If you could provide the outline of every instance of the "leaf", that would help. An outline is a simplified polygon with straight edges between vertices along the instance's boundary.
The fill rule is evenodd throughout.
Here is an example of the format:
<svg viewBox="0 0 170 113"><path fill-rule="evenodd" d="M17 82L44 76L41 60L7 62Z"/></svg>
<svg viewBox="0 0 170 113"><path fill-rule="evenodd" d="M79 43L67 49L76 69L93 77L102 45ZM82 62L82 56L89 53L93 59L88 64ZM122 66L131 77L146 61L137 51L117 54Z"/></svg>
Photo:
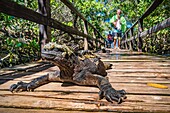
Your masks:
<svg viewBox="0 0 170 113"><path fill-rule="evenodd" d="M16 44L16 47L21 47L22 46L22 42L21 44L20 42Z"/></svg>
<svg viewBox="0 0 170 113"><path fill-rule="evenodd" d="M163 85L155 83L147 83L147 85L152 87L164 89L168 89L168 86Z"/></svg>

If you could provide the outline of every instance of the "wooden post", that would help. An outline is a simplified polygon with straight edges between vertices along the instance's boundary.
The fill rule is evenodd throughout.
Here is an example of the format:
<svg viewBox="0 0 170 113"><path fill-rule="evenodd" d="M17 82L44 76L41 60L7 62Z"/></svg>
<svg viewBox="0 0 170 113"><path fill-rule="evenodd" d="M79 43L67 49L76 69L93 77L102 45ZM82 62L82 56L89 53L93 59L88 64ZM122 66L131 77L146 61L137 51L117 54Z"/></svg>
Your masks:
<svg viewBox="0 0 170 113"><path fill-rule="evenodd" d="M128 49L127 42L127 32L125 35L125 49Z"/></svg>
<svg viewBox="0 0 170 113"><path fill-rule="evenodd" d="M96 39L97 39L95 34L96 34L94 29L93 34L93 39L94 37L93 43L94 47L95 45L95 50L97 50L97 46Z"/></svg>
<svg viewBox="0 0 170 113"><path fill-rule="evenodd" d="M121 44L120 45L123 50L125 47L125 41L124 43L125 39L125 32L122 38Z"/></svg>
<svg viewBox="0 0 170 113"><path fill-rule="evenodd" d="M141 52L142 52L142 48L143 44L142 39L140 35L140 34L143 30L143 19L139 19L138 24L138 51Z"/></svg>
<svg viewBox="0 0 170 113"><path fill-rule="evenodd" d="M74 23L74 28L78 29L77 23L78 17L78 15L74 15L74 21L73 25Z"/></svg>
<svg viewBox="0 0 170 113"><path fill-rule="evenodd" d="M51 16L51 11L50 0L46 0L46 4L45 8L46 6L47 16L48 20L50 20ZM45 27L47 32L46 31L47 35L47 38L46 43L50 42L51 40L51 27L47 26Z"/></svg>
<svg viewBox="0 0 170 113"><path fill-rule="evenodd" d="M101 47L101 42L100 44L101 40L101 37L99 33L97 31L97 39L96 37L97 44L97 48L100 49Z"/></svg>
<svg viewBox="0 0 170 113"><path fill-rule="evenodd" d="M88 26L87 21L84 21L84 33L87 34L88 34ZM84 50L88 50L88 43L87 38L84 38Z"/></svg>
<svg viewBox="0 0 170 113"><path fill-rule="evenodd" d="M49 26L40 24L39 27L39 37L40 51L41 51L43 46L48 42L51 40L51 28ZM38 4L39 8L38 6L39 10L39 13L43 15L44 16L48 16L46 17L50 19L51 17L50 2L50 0L38 0Z"/></svg>
<svg viewBox="0 0 170 113"><path fill-rule="evenodd" d="M99 34L96 30L94 33L95 33L95 37L96 37L95 41L96 45L96 50L98 50L100 46L99 39Z"/></svg>
<svg viewBox="0 0 170 113"><path fill-rule="evenodd" d="M101 43L102 41L100 48L103 47L105 47L105 41L101 35L100 34Z"/></svg>
<svg viewBox="0 0 170 113"><path fill-rule="evenodd" d="M133 40L130 41L129 49L133 51L133 41L132 43ZM133 28L131 28L130 31L130 38L134 37L133 36Z"/></svg>

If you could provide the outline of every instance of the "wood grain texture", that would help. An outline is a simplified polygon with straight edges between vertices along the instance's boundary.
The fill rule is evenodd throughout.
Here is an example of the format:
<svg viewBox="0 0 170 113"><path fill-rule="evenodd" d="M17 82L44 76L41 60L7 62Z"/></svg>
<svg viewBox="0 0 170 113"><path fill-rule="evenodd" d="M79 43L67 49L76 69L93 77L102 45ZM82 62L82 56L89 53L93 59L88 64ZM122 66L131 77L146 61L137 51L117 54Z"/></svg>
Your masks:
<svg viewBox="0 0 170 113"><path fill-rule="evenodd" d="M170 112L170 75L170 60L166 58L141 54L131 53L125 50L119 51L112 50L110 54L97 53L97 55L102 56L102 60L107 59L112 59L117 51L121 57L120 60L115 60L109 63L113 63L112 69L107 70L110 83L111 83L114 88L119 90L124 88L127 92L127 99L122 104L112 103L112 104L108 102L104 99L98 101L98 93L99 89L94 87L80 86L68 83L62 83L52 82L48 84L42 86L36 89L35 92L28 92L12 93L8 91L10 85L15 83L19 81L23 81L28 82L35 78L43 75L49 72L53 71L58 70L58 67L52 65L48 68L44 69L42 66L46 64L39 64L34 63L29 65L23 66L24 65L14 67L25 69L29 71L24 71L14 72L17 74L9 74L5 76L1 75L0 78L0 112L10 113L15 112L23 112L28 113L32 112L37 113L51 113L55 112L62 113L71 113L100 112L162 112ZM168 87L168 89L155 88L147 85L147 83L156 83L164 85ZM141 62L135 61L135 60L139 58L145 59ZM127 60L119 61L123 59L128 59L133 60L133 62ZM149 62L145 60L153 60ZM163 60L165 62L160 62ZM42 71L35 71L40 70ZM20 74L20 76L17 75Z"/></svg>

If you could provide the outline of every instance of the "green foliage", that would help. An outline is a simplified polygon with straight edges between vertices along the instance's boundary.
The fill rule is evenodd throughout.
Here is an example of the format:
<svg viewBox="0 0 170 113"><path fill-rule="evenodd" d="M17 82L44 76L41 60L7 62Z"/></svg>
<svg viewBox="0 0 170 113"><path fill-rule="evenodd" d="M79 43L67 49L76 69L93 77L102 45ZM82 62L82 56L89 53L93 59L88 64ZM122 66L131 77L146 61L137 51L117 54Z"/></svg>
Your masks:
<svg viewBox="0 0 170 113"><path fill-rule="evenodd" d="M18 64L23 63L37 59L39 54L39 45L38 45L36 40L35 39L31 40L27 40L20 38L16 39L16 38L3 37L5 38L3 42L2 44L1 42L2 48L1 47L1 52L0 54L5 55L2 59L1 57L1 65L0 67L12 66Z"/></svg>
<svg viewBox="0 0 170 113"><path fill-rule="evenodd" d="M18 64L27 62L33 60L37 59L39 54L38 35L38 25L32 22L25 20L16 18L16 17L0 13L0 46L1 44L0 51L0 69L1 67L12 66ZM24 5L32 9L37 9L38 5L37 6L37 2L29 0L30 1L24 0L12 0L22 5Z"/></svg>
<svg viewBox="0 0 170 113"><path fill-rule="evenodd" d="M100 32L102 32L104 27L103 21L105 16L101 16L100 13L105 13L106 11L106 7L105 9L104 4L102 4L99 2L95 2L95 0L78 0L74 1L75 8L76 6L77 8L89 22L95 26Z"/></svg>
<svg viewBox="0 0 170 113"><path fill-rule="evenodd" d="M32 8L30 9L37 10L38 8L38 2L37 1L39 0L10 0L13 1L19 4L27 7L28 8Z"/></svg>
<svg viewBox="0 0 170 113"><path fill-rule="evenodd" d="M147 37L146 38L144 41L143 50L147 52L155 53L160 54L170 54L170 28L166 28L166 29L158 31L158 32ZM163 21L168 18L169 18L170 12L170 4L169 0L164 0L162 4L158 7L157 6L156 10L147 17L144 20L144 30L146 30L155 25Z"/></svg>
<svg viewBox="0 0 170 113"><path fill-rule="evenodd" d="M65 23L67 22L61 22L64 24L68 26L72 26L71 27L73 26L73 22L69 22Z"/></svg>

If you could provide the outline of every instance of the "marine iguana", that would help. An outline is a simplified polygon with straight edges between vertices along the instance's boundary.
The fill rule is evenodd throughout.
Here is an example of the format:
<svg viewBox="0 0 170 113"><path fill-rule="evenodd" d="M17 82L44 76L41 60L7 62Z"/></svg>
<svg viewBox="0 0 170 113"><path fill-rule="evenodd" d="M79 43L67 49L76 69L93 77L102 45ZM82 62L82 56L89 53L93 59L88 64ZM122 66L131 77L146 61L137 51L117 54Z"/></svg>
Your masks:
<svg viewBox="0 0 170 113"><path fill-rule="evenodd" d="M111 85L106 77L107 73L104 64L100 59L100 58L92 53L85 51L80 54L75 54L77 53L75 48L64 45L60 45L55 43L49 43L44 46L44 47L41 54L43 59L44 59L53 63L59 67L60 71L51 72L47 74L37 78L28 83L23 82L21 81L16 84L14 84L10 86L10 90L11 92L30 91L34 91L34 89L50 82L58 81L59 82L71 82L78 85L93 86L98 87L100 91L99 92L99 99L103 99L105 97L107 101L111 102L116 101L119 105L126 98L126 94L125 90L115 90Z"/></svg>

